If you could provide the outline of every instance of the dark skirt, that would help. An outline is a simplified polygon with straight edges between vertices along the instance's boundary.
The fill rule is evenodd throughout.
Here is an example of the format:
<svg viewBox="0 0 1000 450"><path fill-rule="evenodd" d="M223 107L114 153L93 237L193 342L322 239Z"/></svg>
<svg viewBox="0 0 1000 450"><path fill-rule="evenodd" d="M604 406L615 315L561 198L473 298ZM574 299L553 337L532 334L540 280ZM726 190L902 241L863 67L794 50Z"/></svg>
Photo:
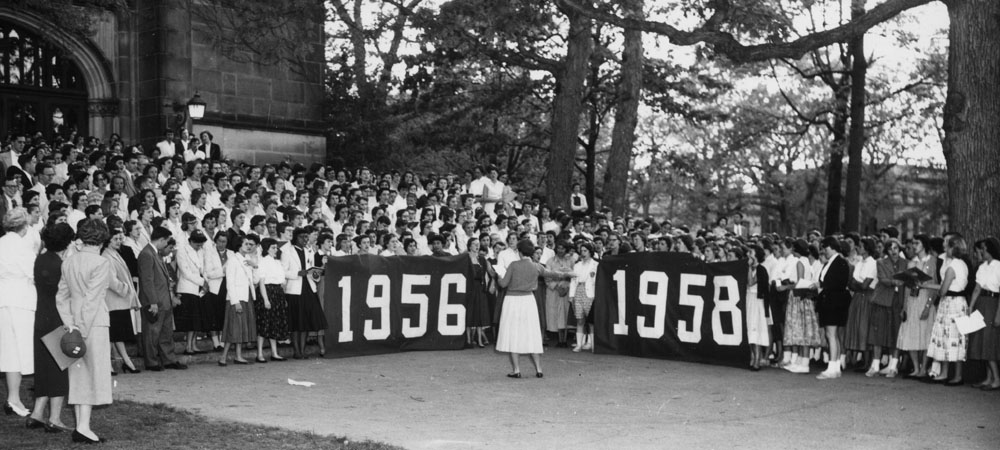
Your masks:
<svg viewBox="0 0 1000 450"><path fill-rule="evenodd" d="M129 342L136 337L133 331L132 316L132 311L128 309L125 310L117 310L109 312L110 321L109 334L111 342Z"/></svg>
<svg viewBox="0 0 1000 450"><path fill-rule="evenodd" d="M262 296L258 295L254 303L254 307L256 315L257 332L259 336L268 339L283 340L288 338L289 331L288 324L288 306L285 297L283 286L278 284L266 284L265 289L271 308L267 309Z"/></svg>
<svg viewBox="0 0 1000 450"><path fill-rule="evenodd" d="M781 330L786 321L786 312L788 299L789 297L790 291L786 291L782 292L774 291L772 295L771 302L772 324Z"/></svg>
<svg viewBox="0 0 1000 450"><path fill-rule="evenodd" d="M247 302L240 302L242 307L242 312L237 312L235 305L227 303L226 316L220 339L224 342L236 344L254 342L257 338L256 322L253 305Z"/></svg>
<svg viewBox="0 0 1000 450"><path fill-rule="evenodd" d="M491 314L487 297L482 280L476 280L474 277L469 284L469 292L467 296L467 308L466 327L489 327L491 324Z"/></svg>
<svg viewBox="0 0 1000 450"><path fill-rule="evenodd" d="M175 332L183 332L204 331L197 328L196 324L200 325L203 320L201 317L203 298L193 294L179 294L181 304L174 308Z"/></svg>
<svg viewBox="0 0 1000 450"><path fill-rule="evenodd" d="M206 293L202 304L204 320L206 325L209 329L208 331L222 331L226 317L227 303L226 299L227 291L225 279L224 278L218 294Z"/></svg>
<svg viewBox="0 0 1000 450"><path fill-rule="evenodd" d="M996 316L998 305L998 299L995 297L986 297L982 296L978 298L974 309L983 315L986 327L969 335L969 342L967 355L968 359L977 360L996 361L1000 360L1000 328L993 326L993 321Z"/></svg>
<svg viewBox="0 0 1000 450"><path fill-rule="evenodd" d="M845 349L855 351L866 351L869 344L868 339L868 333L872 304L870 300L871 291L863 291L855 294L852 299L848 312L848 318L843 343Z"/></svg>
<svg viewBox="0 0 1000 450"><path fill-rule="evenodd" d="M899 313L891 306L883 306L872 303L870 307L870 315L867 336L868 344L888 348L896 348L898 334L900 323Z"/></svg>
<svg viewBox="0 0 1000 450"><path fill-rule="evenodd" d="M44 397L64 397L68 396L69 388L69 379L67 370L61 370L55 360L40 339L51 330L43 332L35 328L34 335L33 355L34 367L34 394L35 398Z"/></svg>
<svg viewBox="0 0 1000 450"><path fill-rule="evenodd" d="M302 292L300 298L299 323L303 332L324 331L328 326L324 311L321 304L318 295L310 289L308 282L304 282Z"/></svg>

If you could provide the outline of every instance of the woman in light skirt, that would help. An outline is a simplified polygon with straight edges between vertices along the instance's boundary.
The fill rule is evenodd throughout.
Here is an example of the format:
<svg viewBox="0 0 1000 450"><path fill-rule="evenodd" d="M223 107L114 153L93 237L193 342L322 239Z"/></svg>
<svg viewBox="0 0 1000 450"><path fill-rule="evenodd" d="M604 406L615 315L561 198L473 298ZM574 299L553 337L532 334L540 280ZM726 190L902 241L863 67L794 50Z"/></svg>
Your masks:
<svg viewBox="0 0 1000 450"><path fill-rule="evenodd" d="M232 255L225 268L226 275L227 299L226 312L222 335L223 345L223 351L218 366L227 366L228 352L231 344L235 345L235 357L234 362L241 365L250 364L242 355L242 344L254 342L257 338L256 320L252 303L256 297L256 291L255 287L258 282L257 269L252 257L259 240L256 235L236 236L238 252Z"/></svg>
<svg viewBox="0 0 1000 450"><path fill-rule="evenodd" d="M936 314L936 310L933 300L933 293L931 289L915 285L907 287L904 309L901 315L901 324L897 339L897 345L900 351L907 351L914 369L904 378L922 378L926 376L925 353L929 345L931 332ZM913 241L913 249L916 255L910 262L908 267L917 269L931 277L930 283L936 284L938 280L937 275L937 256L932 254L929 237L925 235L915 235Z"/></svg>
<svg viewBox="0 0 1000 450"><path fill-rule="evenodd" d="M944 384L948 386L957 386L963 384L963 364L966 359L967 346L968 342L967 337L959 332L954 319L968 314L968 306L964 291L968 285L969 268L965 260L967 248L964 238L957 236L950 236L946 242L945 261L940 270L942 282L937 288L941 299L931 334L931 339L927 351L928 357L940 363L941 372L932 376L931 382ZM954 363L955 368L952 378L949 380L949 363ZM923 287L935 287L930 284Z"/></svg>
<svg viewBox="0 0 1000 450"><path fill-rule="evenodd" d="M110 318L105 299L111 276L111 266L108 260L100 255L101 246L108 240L109 231L101 219L84 219L77 225L78 239L84 244L82 249L66 258L62 266L62 274L56 299L57 308L67 331L79 330L86 345L85 355L68 366L69 390L68 403L74 405L76 428L72 435L73 442L94 443L103 442L90 427L92 407L112 403Z"/></svg>
<svg viewBox="0 0 1000 450"><path fill-rule="evenodd" d="M508 352L513 371L506 376L513 378L521 378L519 359L521 353L530 353L538 379L543 377L540 358L543 351L542 338L536 301L533 293L536 290L539 276L554 277L570 277L572 273L561 273L548 270L530 259L536 248L530 240L522 240L516 245L521 259L512 263L499 283L506 291L499 325L496 349L501 352Z"/></svg>

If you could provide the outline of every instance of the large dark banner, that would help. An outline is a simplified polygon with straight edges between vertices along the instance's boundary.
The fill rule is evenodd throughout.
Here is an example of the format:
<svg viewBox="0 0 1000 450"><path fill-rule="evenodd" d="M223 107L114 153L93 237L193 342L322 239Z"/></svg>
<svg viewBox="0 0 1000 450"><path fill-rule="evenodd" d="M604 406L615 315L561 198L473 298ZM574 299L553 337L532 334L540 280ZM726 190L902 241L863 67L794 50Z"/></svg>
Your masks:
<svg viewBox="0 0 1000 450"><path fill-rule="evenodd" d="M707 264L686 253L636 253L603 258L598 268L594 309L596 352L653 358L662 358L740 366L748 364L749 356L744 310L748 268L745 261Z"/></svg>
<svg viewBox="0 0 1000 450"><path fill-rule="evenodd" d="M325 333L328 355L336 357L387 353L411 350L442 350L463 348L466 318L466 294L471 272L471 263L468 256L442 257L385 257L363 255L329 258L325 267L324 308L329 325Z"/></svg>

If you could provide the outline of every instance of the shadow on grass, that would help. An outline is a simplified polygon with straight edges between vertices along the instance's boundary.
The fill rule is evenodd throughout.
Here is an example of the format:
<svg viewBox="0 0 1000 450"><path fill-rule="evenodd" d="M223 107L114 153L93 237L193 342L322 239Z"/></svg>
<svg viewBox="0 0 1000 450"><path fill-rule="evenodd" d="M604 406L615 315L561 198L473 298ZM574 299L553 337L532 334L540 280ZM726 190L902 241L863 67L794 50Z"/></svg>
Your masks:
<svg viewBox="0 0 1000 450"><path fill-rule="evenodd" d="M327 436L248 424L215 420L163 404L147 404L117 399L113 405L94 409L91 427L102 437L110 441L95 448L129 450L138 449L246 450L307 449L385 450L400 448L386 444L369 441L353 442L341 437ZM13 415L0 417L0 449L35 449L94 448L96 447L71 443L70 433L49 434L41 430L25 429L25 419ZM67 406L63 412L64 423L73 426L72 406ZM22 400L31 407L32 394L22 387ZM6 388L2 398L6 399ZM30 379L23 383L30 385Z"/></svg>

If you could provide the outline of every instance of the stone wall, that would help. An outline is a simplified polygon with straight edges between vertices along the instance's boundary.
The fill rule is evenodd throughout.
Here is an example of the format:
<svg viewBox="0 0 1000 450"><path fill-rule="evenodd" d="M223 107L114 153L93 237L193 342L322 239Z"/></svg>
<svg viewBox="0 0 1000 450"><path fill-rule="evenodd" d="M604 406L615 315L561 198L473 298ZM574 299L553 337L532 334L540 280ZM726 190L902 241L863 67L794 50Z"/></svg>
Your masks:
<svg viewBox="0 0 1000 450"><path fill-rule="evenodd" d="M144 144L147 148L161 138L164 128L175 126L183 114L185 103L198 92L207 105L205 117L196 123L185 122L196 136L201 129L208 129L216 134L216 141L221 144L220 135L226 136L228 150L262 160L280 159L279 153L316 160L325 159L325 142L323 124L322 51L317 53L318 61L310 61L304 73L277 66L235 61L222 55L212 44L213 26L203 20L204 15L188 8L204 8L201 2L185 0L136 0L137 15L135 36L137 49L136 88L138 130ZM316 154L304 155L305 150Z"/></svg>

